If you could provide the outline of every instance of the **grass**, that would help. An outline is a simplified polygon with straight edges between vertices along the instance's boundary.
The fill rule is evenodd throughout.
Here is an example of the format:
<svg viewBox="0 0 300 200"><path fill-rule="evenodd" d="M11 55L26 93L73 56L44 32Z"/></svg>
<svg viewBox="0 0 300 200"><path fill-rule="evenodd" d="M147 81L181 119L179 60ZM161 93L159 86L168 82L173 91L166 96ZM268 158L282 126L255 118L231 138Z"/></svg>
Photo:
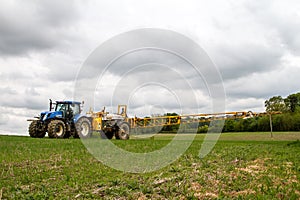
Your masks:
<svg viewBox="0 0 300 200"><path fill-rule="evenodd" d="M300 133L274 133L274 137L270 139L270 133L229 133L223 134L211 153L203 159L198 158L198 154L204 135L197 135L189 149L176 161L167 167L151 173L139 174L121 172L110 168L95 159L78 139L70 139L60 140L44 138L40 139L27 137L7 136L0 136L0 199L227 199L300 199ZM112 140L118 146L131 151L142 152L148 152L165 146L174 137L170 135L156 135L150 139L140 138L124 141Z"/></svg>

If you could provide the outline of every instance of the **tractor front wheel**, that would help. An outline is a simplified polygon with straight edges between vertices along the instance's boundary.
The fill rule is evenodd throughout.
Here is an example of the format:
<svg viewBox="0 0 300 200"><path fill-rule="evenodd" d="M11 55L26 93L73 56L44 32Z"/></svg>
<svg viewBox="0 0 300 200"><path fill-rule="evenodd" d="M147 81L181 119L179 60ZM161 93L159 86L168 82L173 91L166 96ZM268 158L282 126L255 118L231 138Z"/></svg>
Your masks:
<svg viewBox="0 0 300 200"><path fill-rule="evenodd" d="M66 133L66 127L63 121L59 120L53 120L49 123L48 128L48 136L51 138L64 138L64 137Z"/></svg>
<svg viewBox="0 0 300 200"><path fill-rule="evenodd" d="M40 131L37 129L38 123L38 121L32 121L29 126L29 135L34 138L43 138L45 136L46 132L44 131Z"/></svg>
<svg viewBox="0 0 300 200"><path fill-rule="evenodd" d="M92 128L91 123L89 119L85 117L83 117L79 119L75 125L76 131L76 132L80 138L87 138L91 137L92 133Z"/></svg>

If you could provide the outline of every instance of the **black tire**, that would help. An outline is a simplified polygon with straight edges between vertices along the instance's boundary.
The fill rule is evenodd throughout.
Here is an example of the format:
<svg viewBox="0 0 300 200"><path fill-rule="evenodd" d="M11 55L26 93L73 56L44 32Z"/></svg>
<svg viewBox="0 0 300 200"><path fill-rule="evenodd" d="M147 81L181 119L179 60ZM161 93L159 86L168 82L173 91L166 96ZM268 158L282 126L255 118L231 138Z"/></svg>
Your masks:
<svg viewBox="0 0 300 200"><path fill-rule="evenodd" d="M80 138L76 131L74 131L74 133L73 131L71 135L74 137L72 138Z"/></svg>
<svg viewBox="0 0 300 200"><path fill-rule="evenodd" d="M38 131L37 129L38 121L32 121L29 126L29 133L30 137L37 138L43 138L45 136L46 132L44 131Z"/></svg>
<svg viewBox="0 0 300 200"><path fill-rule="evenodd" d="M48 136L51 138L64 138L66 133L66 127L63 121L59 120L52 120L48 125Z"/></svg>
<svg viewBox="0 0 300 200"><path fill-rule="evenodd" d="M101 138L104 139L112 139L114 135L114 132L110 131L105 131L107 132L101 131L100 134Z"/></svg>
<svg viewBox="0 0 300 200"><path fill-rule="evenodd" d="M79 136L81 138L87 138L91 137L92 133L92 128L91 123L89 119L85 117L83 117L79 119L75 125L76 131L76 132Z"/></svg>
<svg viewBox="0 0 300 200"><path fill-rule="evenodd" d="M46 131L41 131L43 132L38 132L37 137L38 138L44 138L46 134Z"/></svg>
<svg viewBox="0 0 300 200"><path fill-rule="evenodd" d="M115 135L116 139L126 140L129 139L130 129L130 125L128 123L124 122L123 122L118 125L119 129L116 133Z"/></svg>
<svg viewBox="0 0 300 200"><path fill-rule="evenodd" d="M69 138L71 136L71 132L67 131L64 136L64 138Z"/></svg>

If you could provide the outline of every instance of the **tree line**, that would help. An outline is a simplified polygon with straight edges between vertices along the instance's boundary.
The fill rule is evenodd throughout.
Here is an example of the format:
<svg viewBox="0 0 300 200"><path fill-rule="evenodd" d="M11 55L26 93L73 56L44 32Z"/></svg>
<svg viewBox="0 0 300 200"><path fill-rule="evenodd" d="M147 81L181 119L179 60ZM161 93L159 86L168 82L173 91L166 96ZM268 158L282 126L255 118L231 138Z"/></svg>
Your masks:
<svg viewBox="0 0 300 200"><path fill-rule="evenodd" d="M274 112L278 111L283 113L282 114L272 115L272 121L273 131L300 131L300 91L299 93L291 94L284 98L281 96L274 96L264 102L265 106L266 112ZM270 131L270 122L269 116L264 116L260 117L257 117L245 119L230 120L226 120L223 128L223 132L242 132L265 131Z"/></svg>
<svg viewBox="0 0 300 200"><path fill-rule="evenodd" d="M272 125L273 131L300 131L300 92L291 94L284 98L281 96L274 96L265 101L265 106L266 112L275 112L279 111L283 114L272 115ZM270 119L268 115L263 116L244 119L231 119L225 120L222 132L249 132L270 131ZM199 123L198 129L197 133L206 133L209 128L209 122ZM215 127L211 127L212 129Z"/></svg>

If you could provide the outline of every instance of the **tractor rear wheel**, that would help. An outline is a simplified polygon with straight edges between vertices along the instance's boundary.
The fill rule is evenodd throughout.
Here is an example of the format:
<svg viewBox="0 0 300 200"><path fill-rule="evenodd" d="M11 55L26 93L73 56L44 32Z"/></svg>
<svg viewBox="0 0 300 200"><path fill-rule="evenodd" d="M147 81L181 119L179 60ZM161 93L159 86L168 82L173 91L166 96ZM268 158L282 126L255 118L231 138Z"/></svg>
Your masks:
<svg viewBox="0 0 300 200"><path fill-rule="evenodd" d="M119 126L118 124L119 129L116 133L115 135L116 139L126 140L129 139L130 127L130 125L128 123L124 122L122 122Z"/></svg>
<svg viewBox="0 0 300 200"><path fill-rule="evenodd" d="M49 123L48 128L48 136L51 138L64 138L64 137L66 133L66 127L63 121L59 120L53 120Z"/></svg>
<svg viewBox="0 0 300 200"><path fill-rule="evenodd" d="M32 121L29 126L29 135L34 138L43 138L45 136L46 132L44 131L40 131L37 129L38 121Z"/></svg>
<svg viewBox="0 0 300 200"><path fill-rule="evenodd" d="M81 138L87 138L91 137L92 133L92 128L91 123L89 119L85 117L83 117L79 119L75 125L76 131L76 132L79 136Z"/></svg>

